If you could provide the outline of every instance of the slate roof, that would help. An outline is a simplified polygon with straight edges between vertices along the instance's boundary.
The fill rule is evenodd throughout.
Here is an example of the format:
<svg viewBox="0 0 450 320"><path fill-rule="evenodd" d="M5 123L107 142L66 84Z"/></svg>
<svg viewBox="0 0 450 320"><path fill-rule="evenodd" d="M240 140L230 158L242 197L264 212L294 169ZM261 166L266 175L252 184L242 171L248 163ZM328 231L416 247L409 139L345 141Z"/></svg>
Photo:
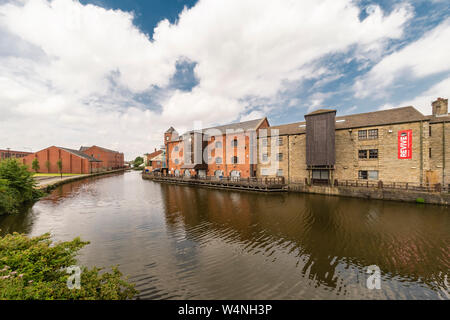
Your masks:
<svg viewBox="0 0 450 320"><path fill-rule="evenodd" d="M82 158L89 160L89 162L102 162L102 161L97 159L82 152L78 150L70 149L69 148L57 147L60 149L75 155Z"/></svg>
<svg viewBox="0 0 450 320"><path fill-rule="evenodd" d="M224 134L229 130L242 130L244 131L255 130L268 118L263 118L259 119L247 121L234 123L218 126L206 128L202 129L202 133L210 130L218 130ZM170 142L173 142L180 141L183 135L184 136L195 132L196 131L192 130L185 133L175 140L171 140Z"/></svg>
<svg viewBox="0 0 450 320"><path fill-rule="evenodd" d="M120 153L120 152L113 150L93 145L95 146L88 147L82 146L79 151L84 152L89 149L93 147L96 147L103 150L107 152L116 153Z"/></svg>
<svg viewBox="0 0 450 320"><path fill-rule="evenodd" d="M336 117L336 130L369 127L404 123L420 121L425 121L429 119L412 106L405 107L371 112ZM280 135L295 134L301 134L306 132L306 121L294 123L270 127L268 134L270 137L270 131L274 129L278 129ZM312 116L312 113L308 114Z"/></svg>

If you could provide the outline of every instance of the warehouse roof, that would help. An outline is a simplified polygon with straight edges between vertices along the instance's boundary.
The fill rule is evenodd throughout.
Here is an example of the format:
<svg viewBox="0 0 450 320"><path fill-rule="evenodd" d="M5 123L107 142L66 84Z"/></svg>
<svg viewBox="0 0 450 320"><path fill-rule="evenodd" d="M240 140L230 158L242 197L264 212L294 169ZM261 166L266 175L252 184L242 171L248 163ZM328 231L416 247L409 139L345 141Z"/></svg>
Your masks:
<svg viewBox="0 0 450 320"><path fill-rule="evenodd" d="M91 162L103 162L99 160L80 151L72 149L60 147L56 147L58 148L65 151L75 155L82 158L89 160Z"/></svg>
<svg viewBox="0 0 450 320"><path fill-rule="evenodd" d="M372 112L356 114L336 117L336 129L348 129L396 124L428 120L428 117L425 116L412 106L405 107ZM270 127L270 131L275 129L279 130L279 135L294 134L301 134L306 132L306 121L294 123ZM313 113L308 114L313 116Z"/></svg>

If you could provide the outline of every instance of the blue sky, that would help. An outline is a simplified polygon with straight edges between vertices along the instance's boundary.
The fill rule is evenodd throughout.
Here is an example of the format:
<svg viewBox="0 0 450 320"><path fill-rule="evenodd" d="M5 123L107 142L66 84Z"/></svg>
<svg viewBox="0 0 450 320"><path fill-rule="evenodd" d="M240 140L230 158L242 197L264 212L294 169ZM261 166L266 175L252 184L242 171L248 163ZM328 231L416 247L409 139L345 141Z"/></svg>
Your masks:
<svg viewBox="0 0 450 320"><path fill-rule="evenodd" d="M431 113L430 102L438 96L448 97L450 93L450 6L446 0L354 0L287 1L251 0L244 1L116 0L25 0L22 5L12 0L0 0L0 110L4 116L0 121L0 134L8 136L1 147L40 149L50 145L75 146L93 144L123 150L130 158L161 145L161 135L171 124L180 131L190 129L197 120L206 126L267 116L271 124L275 125L303 120L304 114L318 108L333 107L342 115L412 105L424 113ZM30 128L31 133L20 137L6 134L24 127Z"/></svg>

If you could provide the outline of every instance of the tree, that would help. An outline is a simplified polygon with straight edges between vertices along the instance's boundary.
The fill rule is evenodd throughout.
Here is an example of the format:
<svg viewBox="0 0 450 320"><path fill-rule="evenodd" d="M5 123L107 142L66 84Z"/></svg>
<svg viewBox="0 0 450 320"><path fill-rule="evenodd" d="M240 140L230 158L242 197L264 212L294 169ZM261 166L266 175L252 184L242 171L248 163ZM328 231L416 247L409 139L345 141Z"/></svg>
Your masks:
<svg viewBox="0 0 450 320"><path fill-rule="evenodd" d="M47 172L50 173L51 164L49 160L48 159L45 163L46 169L47 167Z"/></svg>
<svg viewBox="0 0 450 320"><path fill-rule="evenodd" d="M40 168L39 160L36 157L32 162L32 168L37 174Z"/></svg>
<svg viewBox="0 0 450 320"><path fill-rule="evenodd" d="M63 164L62 159L60 159L57 161L57 166L60 174L61 176L61 180L62 178L62 172Z"/></svg>
<svg viewBox="0 0 450 320"><path fill-rule="evenodd" d="M0 161L0 215L5 214L3 213L10 214L16 212L21 205L35 201L42 195L41 191L35 189L36 183L31 172L28 171L28 167L20 163L15 159Z"/></svg>
<svg viewBox="0 0 450 320"><path fill-rule="evenodd" d="M142 157L138 156L134 161L133 166L136 168L140 166L144 163L144 159Z"/></svg>

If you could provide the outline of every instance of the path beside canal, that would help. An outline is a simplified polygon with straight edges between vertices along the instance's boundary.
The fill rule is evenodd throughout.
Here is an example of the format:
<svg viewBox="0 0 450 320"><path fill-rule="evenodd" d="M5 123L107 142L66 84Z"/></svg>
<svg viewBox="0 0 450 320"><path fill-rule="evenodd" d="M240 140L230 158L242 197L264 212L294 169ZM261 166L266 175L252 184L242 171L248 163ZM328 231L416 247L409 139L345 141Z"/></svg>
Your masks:
<svg viewBox="0 0 450 320"><path fill-rule="evenodd" d="M128 169L120 169L116 170L90 174L83 174L72 176L64 176L61 178L60 176L56 177L41 177L36 179L37 184L36 188L40 190L49 191L54 188L61 185L79 180L87 178L99 176L109 174L117 173L126 171Z"/></svg>

